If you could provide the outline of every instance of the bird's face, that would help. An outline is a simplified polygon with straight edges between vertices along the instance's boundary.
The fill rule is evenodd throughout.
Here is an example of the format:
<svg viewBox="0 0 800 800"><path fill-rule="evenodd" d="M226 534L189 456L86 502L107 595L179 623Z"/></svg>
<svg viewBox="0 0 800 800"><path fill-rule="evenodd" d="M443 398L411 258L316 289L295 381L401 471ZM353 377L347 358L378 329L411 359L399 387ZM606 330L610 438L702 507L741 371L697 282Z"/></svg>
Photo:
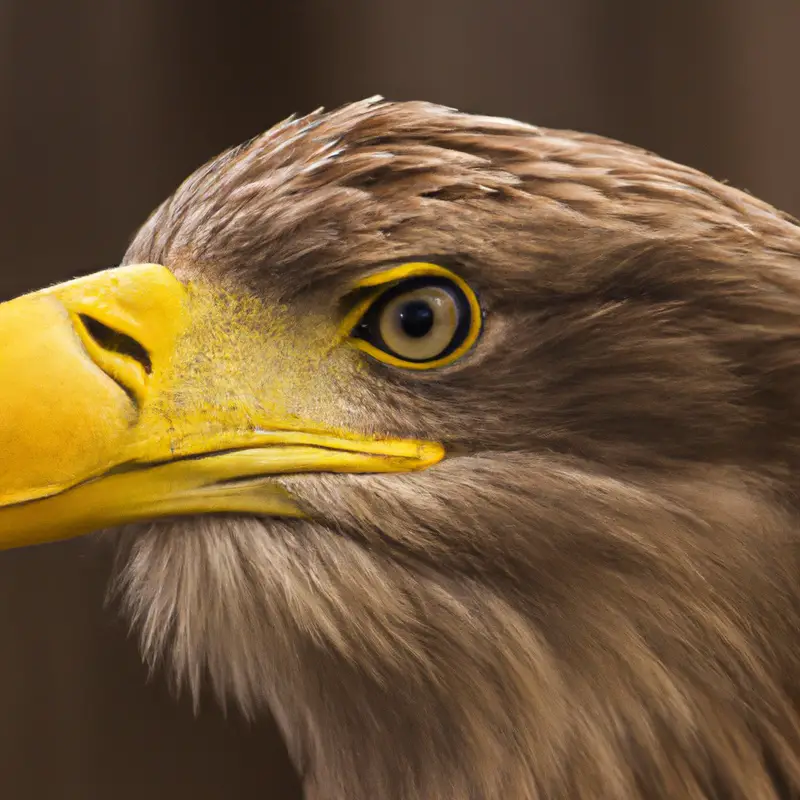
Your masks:
<svg viewBox="0 0 800 800"><path fill-rule="evenodd" d="M684 714L691 694L733 737L718 740L722 759L755 724L722 699L755 686L761 648L795 629L793 562L784 550L787 503L772 502L794 469L800 411L791 355L800 305L800 284L785 264L800 254L796 227L765 205L692 171L616 143L412 104L364 104L287 123L200 169L159 209L136 236L121 267L0 305L0 543L19 546L124 525L121 586L152 658L169 649L177 673L196 688L203 674L248 707L268 704L281 721L299 762L326 752L326 779L345 786L349 752L363 752L363 719L384 749L353 778L366 796L394 797L429 784L420 796L457 797L456 783L510 796L535 772L540 787L557 786L570 747L583 754L571 797L592 789L612 751L622 764L631 752L617 725L621 713L635 737ZM782 686L772 677L753 703L781 703ZM687 749L703 721L684 719ZM790 739L798 732L782 722L768 736ZM403 742L403 769L393 762L390 742ZM621 785L639 780L629 769L616 776ZM669 787L667 765L653 772Z"/></svg>
<svg viewBox="0 0 800 800"><path fill-rule="evenodd" d="M364 301L340 320L335 309L307 302L288 309L267 296L234 291L200 280L180 281L163 266L148 264L122 268L21 298L4 307L4 340L10 343L4 394L6 425L4 456L3 528L10 544L66 537L111 524L166 515L232 511L301 516L301 510L270 476L306 472L377 472L422 469L442 459L443 447L434 441L374 434L380 423L359 400L358 363L352 343L366 343L352 333ZM48 390L42 403L30 398Z"/></svg>

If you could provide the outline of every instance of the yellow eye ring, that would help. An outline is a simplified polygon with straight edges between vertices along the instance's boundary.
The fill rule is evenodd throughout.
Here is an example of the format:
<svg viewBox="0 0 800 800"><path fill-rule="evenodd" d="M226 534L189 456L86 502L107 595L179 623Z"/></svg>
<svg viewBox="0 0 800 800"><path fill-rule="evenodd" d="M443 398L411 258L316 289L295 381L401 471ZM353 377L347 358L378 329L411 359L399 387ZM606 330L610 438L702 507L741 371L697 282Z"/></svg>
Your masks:
<svg viewBox="0 0 800 800"><path fill-rule="evenodd" d="M427 370L452 364L472 348L481 331L482 315L476 295L468 284L449 270L434 264L416 262L396 267L365 278L355 287L361 289L376 288L347 315L343 327L350 344L382 362L406 369Z"/></svg>

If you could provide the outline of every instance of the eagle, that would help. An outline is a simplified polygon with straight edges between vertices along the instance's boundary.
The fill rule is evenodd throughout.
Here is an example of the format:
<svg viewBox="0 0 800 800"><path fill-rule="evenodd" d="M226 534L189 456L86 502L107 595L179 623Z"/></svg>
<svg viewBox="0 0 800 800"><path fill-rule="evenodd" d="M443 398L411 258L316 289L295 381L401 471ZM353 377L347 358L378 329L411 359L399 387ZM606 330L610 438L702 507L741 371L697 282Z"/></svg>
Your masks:
<svg viewBox="0 0 800 800"><path fill-rule="evenodd" d="M371 99L285 121L198 169L153 213L133 239L120 265L0 304L0 543L5 549L92 534L117 548L116 594L141 642L142 657L195 697L208 685L222 704L276 718L309 800L771 800L800 796L800 229L792 218L749 194L644 150L596 135L549 129L430 104Z"/></svg>

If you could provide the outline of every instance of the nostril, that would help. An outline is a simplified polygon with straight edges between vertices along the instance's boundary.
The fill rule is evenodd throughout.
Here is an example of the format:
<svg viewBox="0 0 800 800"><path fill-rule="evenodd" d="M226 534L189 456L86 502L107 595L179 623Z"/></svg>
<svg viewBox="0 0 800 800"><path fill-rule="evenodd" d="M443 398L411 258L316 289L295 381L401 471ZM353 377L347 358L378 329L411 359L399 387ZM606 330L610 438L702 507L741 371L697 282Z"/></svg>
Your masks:
<svg viewBox="0 0 800 800"><path fill-rule="evenodd" d="M131 337L106 325L98 320L85 314L78 315L89 336L104 350L126 356L138 362L149 375L152 370L152 362L150 356L144 347L137 341Z"/></svg>

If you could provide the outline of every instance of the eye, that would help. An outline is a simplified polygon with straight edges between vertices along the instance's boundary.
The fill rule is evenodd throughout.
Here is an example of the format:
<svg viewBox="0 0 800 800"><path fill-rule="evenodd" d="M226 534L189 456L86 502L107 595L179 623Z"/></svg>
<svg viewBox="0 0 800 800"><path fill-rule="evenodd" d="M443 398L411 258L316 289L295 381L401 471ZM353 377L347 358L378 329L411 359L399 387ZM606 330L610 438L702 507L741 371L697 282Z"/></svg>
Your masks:
<svg viewBox="0 0 800 800"><path fill-rule="evenodd" d="M353 344L379 360L398 366L414 369L428 369L452 363L470 349L480 332L480 308L474 294L467 284L445 270L431 266L437 273L411 277L397 281L371 298L351 334ZM390 277L397 270L392 270L386 277Z"/></svg>

